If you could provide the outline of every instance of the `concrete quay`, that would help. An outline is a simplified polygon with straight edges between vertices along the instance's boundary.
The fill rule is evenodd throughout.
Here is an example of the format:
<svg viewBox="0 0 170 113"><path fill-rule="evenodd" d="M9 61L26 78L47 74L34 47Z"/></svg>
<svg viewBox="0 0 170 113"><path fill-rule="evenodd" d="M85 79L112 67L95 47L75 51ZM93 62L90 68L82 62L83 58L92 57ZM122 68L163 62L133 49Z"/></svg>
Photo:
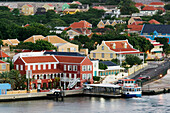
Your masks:
<svg viewBox="0 0 170 113"><path fill-rule="evenodd" d="M151 95L163 93L167 93L170 92L170 73L169 73L163 77L162 78L155 81L147 84L145 85L143 85L142 89L143 95Z"/></svg>

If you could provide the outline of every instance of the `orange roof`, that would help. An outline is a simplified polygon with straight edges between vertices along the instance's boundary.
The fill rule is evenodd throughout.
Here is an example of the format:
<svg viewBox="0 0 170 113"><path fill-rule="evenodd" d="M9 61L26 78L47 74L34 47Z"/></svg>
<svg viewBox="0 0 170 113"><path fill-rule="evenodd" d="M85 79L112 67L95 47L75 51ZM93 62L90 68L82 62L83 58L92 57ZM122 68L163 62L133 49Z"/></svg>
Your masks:
<svg viewBox="0 0 170 113"><path fill-rule="evenodd" d="M151 23L149 24L161 24L159 22L154 19L151 20L147 22Z"/></svg>
<svg viewBox="0 0 170 113"><path fill-rule="evenodd" d="M146 6L141 10L144 11L153 11L157 10L155 7L151 6Z"/></svg>
<svg viewBox="0 0 170 113"><path fill-rule="evenodd" d="M31 56L29 57L22 57L23 60L27 63L39 63L52 62L57 62L57 60L52 56L32 56L34 57Z"/></svg>
<svg viewBox="0 0 170 113"><path fill-rule="evenodd" d="M69 56L55 56L59 62L61 62L65 63L63 62L68 63L81 63L85 57L79 57L75 56L77 57Z"/></svg>
<svg viewBox="0 0 170 113"><path fill-rule="evenodd" d="M23 27L25 27L29 26L29 24L27 24Z"/></svg>
<svg viewBox="0 0 170 113"><path fill-rule="evenodd" d="M69 28L91 28L92 26L93 25L88 22L84 20L77 22L75 22L69 26L69 27L64 30L67 30Z"/></svg>
<svg viewBox="0 0 170 113"><path fill-rule="evenodd" d="M5 57L11 57L7 55L7 54L0 50L0 58Z"/></svg>
<svg viewBox="0 0 170 113"><path fill-rule="evenodd" d="M0 63L8 63L6 62L5 62L1 60L0 59Z"/></svg>
<svg viewBox="0 0 170 113"><path fill-rule="evenodd" d="M160 10L162 10L164 12L167 10L163 9L165 8L159 7L155 9Z"/></svg>
<svg viewBox="0 0 170 113"><path fill-rule="evenodd" d="M162 2L152 2L148 5L166 5Z"/></svg>
<svg viewBox="0 0 170 113"><path fill-rule="evenodd" d="M32 5L28 4L27 5L27 6L32 7L34 7Z"/></svg>
<svg viewBox="0 0 170 113"><path fill-rule="evenodd" d="M13 45L14 46L19 44L21 42L17 40L19 39L8 39L6 40L1 40L3 41L3 45L7 44L8 45Z"/></svg>
<svg viewBox="0 0 170 113"><path fill-rule="evenodd" d="M145 5L142 3L137 3L136 2L135 7L140 7Z"/></svg>
<svg viewBox="0 0 170 113"><path fill-rule="evenodd" d="M93 6L94 9L103 10L106 8L103 6Z"/></svg>
<svg viewBox="0 0 170 113"><path fill-rule="evenodd" d="M52 36L46 36L46 37L41 40L43 40L47 41L53 44L60 43L68 43L68 42L61 38L55 35L50 35Z"/></svg>
<svg viewBox="0 0 170 113"><path fill-rule="evenodd" d="M53 7L53 5L51 4L47 4L51 7Z"/></svg>
<svg viewBox="0 0 170 113"><path fill-rule="evenodd" d="M136 52L138 51L131 46L130 45L127 40L121 40L119 41L105 41L105 44L112 50L116 52L126 52L128 51L133 52L131 51ZM113 47L113 46L114 42L116 46L114 50ZM127 48L124 47L125 43L127 44Z"/></svg>
<svg viewBox="0 0 170 113"><path fill-rule="evenodd" d="M141 31L143 27L143 25L127 25L127 26L130 30L131 31Z"/></svg>
<svg viewBox="0 0 170 113"><path fill-rule="evenodd" d="M38 40L40 40L46 37L43 36L41 35L34 35L29 38L23 41L26 42L30 42L34 43Z"/></svg>
<svg viewBox="0 0 170 113"><path fill-rule="evenodd" d="M124 81L136 81L133 79L121 79Z"/></svg>
<svg viewBox="0 0 170 113"><path fill-rule="evenodd" d="M131 24L132 25L137 25L142 24L146 21L136 21Z"/></svg>

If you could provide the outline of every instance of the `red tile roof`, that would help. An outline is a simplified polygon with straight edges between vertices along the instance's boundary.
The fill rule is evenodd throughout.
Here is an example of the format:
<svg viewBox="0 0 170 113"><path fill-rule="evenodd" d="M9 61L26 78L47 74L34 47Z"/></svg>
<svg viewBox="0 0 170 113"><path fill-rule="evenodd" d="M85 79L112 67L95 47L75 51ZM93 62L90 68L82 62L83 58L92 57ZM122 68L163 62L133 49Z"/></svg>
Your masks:
<svg viewBox="0 0 170 113"><path fill-rule="evenodd" d="M159 7L155 9L160 10L164 12L167 10L163 9L165 8Z"/></svg>
<svg viewBox="0 0 170 113"><path fill-rule="evenodd" d="M38 74L49 74L62 73L64 71L57 69L50 69L48 70L32 70L32 73L33 75Z"/></svg>
<svg viewBox="0 0 170 113"><path fill-rule="evenodd" d="M132 49L132 45L131 47L127 40L122 40L120 41L105 41L105 44L112 50L116 52L123 52L132 51L130 52L134 51L132 52L137 52L137 50L133 48ZM116 49L113 49L113 45L115 42L116 45ZM127 44L127 48L124 48L124 44L126 43Z"/></svg>
<svg viewBox="0 0 170 113"><path fill-rule="evenodd" d="M159 22L154 19L151 20L147 22L151 23L149 24L161 24Z"/></svg>
<svg viewBox="0 0 170 113"><path fill-rule="evenodd" d="M131 24L132 25L137 25L142 24L146 21L136 21Z"/></svg>
<svg viewBox="0 0 170 113"><path fill-rule="evenodd" d="M92 26L89 22L82 20L83 21L75 22L68 27L67 29L70 28L91 28Z"/></svg>
<svg viewBox="0 0 170 113"><path fill-rule="evenodd" d="M51 4L47 4L51 7L53 7L53 5Z"/></svg>
<svg viewBox="0 0 170 113"><path fill-rule="evenodd" d="M162 2L152 2L148 5L166 5Z"/></svg>
<svg viewBox="0 0 170 113"><path fill-rule="evenodd" d="M32 5L28 4L27 5L27 6L32 7L34 7Z"/></svg>
<svg viewBox="0 0 170 113"><path fill-rule="evenodd" d="M94 9L103 10L106 8L103 6L93 6Z"/></svg>
<svg viewBox="0 0 170 113"><path fill-rule="evenodd" d="M23 60L27 63L38 63L51 62L57 62L57 60L52 56L32 56L34 57L31 56L29 57L22 57Z"/></svg>
<svg viewBox="0 0 170 113"><path fill-rule="evenodd" d="M26 24L24 27L31 26L28 24Z"/></svg>
<svg viewBox="0 0 170 113"><path fill-rule="evenodd" d="M59 62L68 63L81 63L85 57L79 57L75 56L77 57L69 56L55 56Z"/></svg>
<svg viewBox="0 0 170 113"><path fill-rule="evenodd" d="M130 29L130 31L141 31L143 27L143 25L127 25L128 29Z"/></svg>
<svg viewBox="0 0 170 113"><path fill-rule="evenodd" d="M135 7L140 7L145 5L142 3L137 3L136 2Z"/></svg>
<svg viewBox="0 0 170 113"><path fill-rule="evenodd" d="M0 63L8 63L6 62L5 62L1 60L0 59Z"/></svg>
<svg viewBox="0 0 170 113"><path fill-rule="evenodd" d="M152 44L155 46L163 46L163 44Z"/></svg>
<svg viewBox="0 0 170 113"><path fill-rule="evenodd" d="M144 11L153 11L157 10L155 7L151 6L146 6L141 10Z"/></svg>
<svg viewBox="0 0 170 113"><path fill-rule="evenodd" d="M136 52L131 52L119 53L122 54L135 54L144 53L139 51L138 51Z"/></svg>
<svg viewBox="0 0 170 113"><path fill-rule="evenodd" d="M5 57L11 57L7 55L7 54L0 50L0 58Z"/></svg>

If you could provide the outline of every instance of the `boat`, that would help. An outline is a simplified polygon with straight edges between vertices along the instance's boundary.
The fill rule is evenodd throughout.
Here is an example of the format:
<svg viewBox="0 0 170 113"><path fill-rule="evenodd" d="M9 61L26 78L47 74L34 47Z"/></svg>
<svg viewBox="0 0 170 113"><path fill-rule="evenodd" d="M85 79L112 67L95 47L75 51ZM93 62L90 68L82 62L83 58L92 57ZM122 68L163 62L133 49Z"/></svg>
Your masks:
<svg viewBox="0 0 170 113"><path fill-rule="evenodd" d="M122 96L125 97L129 97L127 98L134 97L141 97L142 96L142 92L141 87L138 86L138 84L136 84L134 79L122 79L118 81L118 85L122 87Z"/></svg>

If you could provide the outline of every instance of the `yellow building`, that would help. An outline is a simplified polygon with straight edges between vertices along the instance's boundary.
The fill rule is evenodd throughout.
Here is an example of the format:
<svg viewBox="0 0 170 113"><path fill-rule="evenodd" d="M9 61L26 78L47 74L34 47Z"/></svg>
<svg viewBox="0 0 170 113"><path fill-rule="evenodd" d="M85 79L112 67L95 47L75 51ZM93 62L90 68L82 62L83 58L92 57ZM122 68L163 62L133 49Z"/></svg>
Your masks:
<svg viewBox="0 0 170 113"><path fill-rule="evenodd" d="M117 24L126 24L126 22L121 20L102 20L98 23L97 27L99 28L103 28L107 25L115 26Z"/></svg>
<svg viewBox="0 0 170 113"><path fill-rule="evenodd" d="M41 35L34 35L29 38L23 41L25 42L29 42L36 43L37 40L40 40L46 37L43 36Z"/></svg>
<svg viewBox="0 0 170 113"><path fill-rule="evenodd" d="M51 4L46 4L43 6L46 10L46 11L50 10L54 10L54 6Z"/></svg>
<svg viewBox="0 0 170 113"><path fill-rule="evenodd" d="M51 36L47 36L44 38L42 39L45 40L51 43L56 47L57 47L57 51L60 52L78 52L79 50L78 49L78 45L76 45L66 41L63 39L55 35Z"/></svg>
<svg viewBox="0 0 170 113"><path fill-rule="evenodd" d="M0 61L0 73L7 71L10 71L10 64L1 60Z"/></svg>
<svg viewBox="0 0 170 113"><path fill-rule="evenodd" d="M80 12L80 10L78 9L66 9L62 12L65 14L74 14L78 12Z"/></svg>
<svg viewBox="0 0 170 113"><path fill-rule="evenodd" d="M132 45L130 44L129 44L128 40L117 40L113 41L102 41L101 45L97 45L97 49L90 52L90 58L93 59L106 60L110 60L115 59L117 58L121 63L124 59L125 61L125 56L129 54L132 54L137 56L142 59L143 59L143 53L138 50L134 49Z"/></svg>
<svg viewBox="0 0 170 113"><path fill-rule="evenodd" d="M28 4L24 5L22 7L22 13L24 13L24 15L34 15L34 7L32 5Z"/></svg>
<svg viewBox="0 0 170 113"><path fill-rule="evenodd" d="M17 39L5 39L7 40L2 40L3 44L4 45L6 45L15 46L17 45L21 42Z"/></svg>
<svg viewBox="0 0 170 113"><path fill-rule="evenodd" d="M143 20L139 17L131 17L128 22L128 25L130 25L137 21L141 21Z"/></svg>

